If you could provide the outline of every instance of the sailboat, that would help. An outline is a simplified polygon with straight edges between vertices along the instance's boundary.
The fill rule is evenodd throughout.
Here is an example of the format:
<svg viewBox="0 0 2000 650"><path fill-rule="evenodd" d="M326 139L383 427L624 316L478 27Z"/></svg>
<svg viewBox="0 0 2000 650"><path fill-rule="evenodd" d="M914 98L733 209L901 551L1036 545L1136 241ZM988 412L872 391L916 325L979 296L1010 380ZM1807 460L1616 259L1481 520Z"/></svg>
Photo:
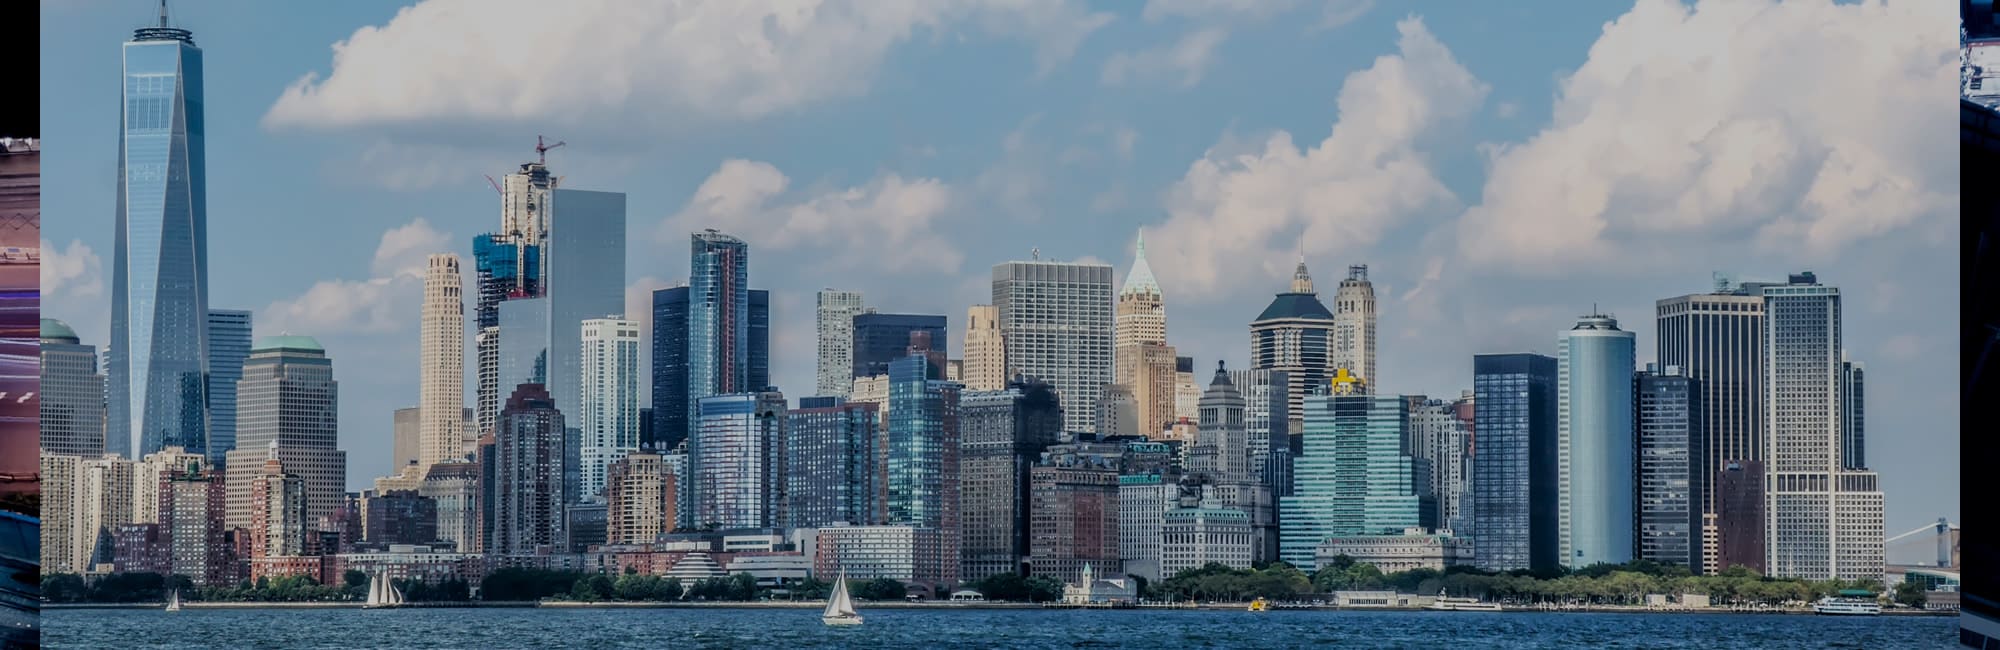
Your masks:
<svg viewBox="0 0 2000 650"><path fill-rule="evenodd" d="M175 612L182 610L182 605L178 594L178 590L171 590L169 595L169 599L164 611Z"/></svg>
<svg viewBox="0 0 2000 650"><path fill-rule="evenodd" d="M363 604L363 609L381 609L402 607L405 603L402 593L390 582L385 573L377 573L371 578L367 603Z"/></svg>
<svg viewBox="0 0 2000 650"><path fill-rule="evenodd" d="M843 570L822 616L823 623L830 626L838 626L859 625L864 621L855 611Z"/></svg>

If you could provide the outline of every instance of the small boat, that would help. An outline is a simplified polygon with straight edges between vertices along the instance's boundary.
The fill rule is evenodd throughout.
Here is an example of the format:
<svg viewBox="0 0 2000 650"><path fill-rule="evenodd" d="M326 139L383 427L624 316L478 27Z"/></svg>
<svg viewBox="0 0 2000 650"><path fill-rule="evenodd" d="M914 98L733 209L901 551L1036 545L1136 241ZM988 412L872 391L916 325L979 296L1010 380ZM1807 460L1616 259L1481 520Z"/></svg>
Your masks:
<svg viewBox="0 0 2000 650"><path fill-rule="evenodd" d="M1454 598L1446 596L1445 590L1441 590L1437 598L1427 609L1439 611L1465 611L1498 612L1503 611L1499 603L1488 603L1475 598Z"/></svg>
<svg viewBox="0 0 2000 650"><path fill-rule="evenodd" d="M165 607L165 611L170 612L182 611L182 606L181 601L178 595L178 590L174 590L170 592L168 602Z"/></svg>
<svg viewBox="0 0 2000 650"><path fill-rule="evenodd" d="M1856 616L1879 616L1883 608L1875 600L1873 594L1865 591L1845 590L1838 595L1823 598L1813 604L1814 613L1821 615Z"/></svg>
<svg viewBox="0 0 2000 650"><path fill-rule="evenodd" d="M1266 599L1259 597L1252 601L1248 606L1248 610L1252 612L1265 612L1271 609L1270 603Z"/></svg>
<svg viewBox="0 0 2000 650"><path fill-rule="evenodd" d="M371 578L368 599L362 609L383 609L404 607L405 603L403 595L386 576L386 572L379 572Z"/></svg>
<svg viewBox="0 0 2000 650"><path fill-rule="evenodd" d="M862 625L863 619L855 610L848 588L843 569L835 586L834 592L830 598L822 616L823 624L830 626L847 626Z"/></svg>

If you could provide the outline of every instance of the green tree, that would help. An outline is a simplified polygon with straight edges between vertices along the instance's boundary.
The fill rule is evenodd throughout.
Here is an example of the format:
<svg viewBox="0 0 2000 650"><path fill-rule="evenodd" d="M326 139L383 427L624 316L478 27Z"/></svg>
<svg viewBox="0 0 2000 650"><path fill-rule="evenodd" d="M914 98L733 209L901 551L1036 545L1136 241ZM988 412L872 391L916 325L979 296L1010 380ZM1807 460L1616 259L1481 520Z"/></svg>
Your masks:
<svg viewBox="0 0 2000 650"><path fill-rule="evenodd" d="M1052 602L1062 600L1064 585L1056 579L1046 576L1033 576L1024 581L1027 588L1027 600L1031 602Z"/></svg>
<svg viewBox="0 0 2000 650"><path fill-rule="evenodd" d="M974 588L981 592L989 601L1030 601L1031 597L1028 579L1014 573L1002 573L989 576L975 584Z"/></svg>
<svg viewBox="0 0 2000 650"><path fill-rule="evenodd" d="M1911 607L1921 608L1927 603L1927 595L1925 589L1918 583L1907 579L1896 586L1894 593L1894 599L1896 603Z"/></svg>
<svg viewBox="0 0 2000 650"><path fill-rule="evenodd" d="M42 595L51 602L58 603L69 603L82 602L90 598L90 590L82 577L75 574L52 574L43 578L42 583Z"/></svg>
<svg viewBox="0 0 2000 650"><path fill-rule="evenodd" d="M728 580L727 598L736 601L749 601L756 600L758 589L756 578L748 573L738 573L731 576Z"/></svg>
<svg viewBox="0 0 2000 650"><path fill-rule="evenodd" d="M862 584L860 588L853 591L853 595L868 600L884 601L899 600L903 599L907 593L906 586L899 581L887 577L874 579Z"/></svg>

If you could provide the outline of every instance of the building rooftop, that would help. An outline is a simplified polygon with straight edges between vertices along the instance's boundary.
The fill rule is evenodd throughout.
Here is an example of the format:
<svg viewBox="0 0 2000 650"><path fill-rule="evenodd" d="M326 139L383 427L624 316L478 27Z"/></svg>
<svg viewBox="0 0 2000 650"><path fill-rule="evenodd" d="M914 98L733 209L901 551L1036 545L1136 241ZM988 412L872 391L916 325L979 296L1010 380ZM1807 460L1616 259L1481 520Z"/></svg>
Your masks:
<svg viewBox="0 0 2000 650"><path fill-rule="evenodd" d="M1270 304L1254 321L1261 321L1296 318L1331 320L1335 317L1317 298L1315 293L1279 293Z"/></svg>
<svg viewBox="0 0 2000 650"><path fill-rule="evenodd" d="M279 335L259 338L252 351L290 350L316 352L325 353L324 349L317 340L309 336L285 335Z"/></svg>
<svg viewBox="0 0 2000 650"><path fill-rule="evenodd" d="M44 340L57 339L70 343L76 343L81 340L73 329L65 323L56 319L42 318L40 322L40 332L39 337Z"/></svg>

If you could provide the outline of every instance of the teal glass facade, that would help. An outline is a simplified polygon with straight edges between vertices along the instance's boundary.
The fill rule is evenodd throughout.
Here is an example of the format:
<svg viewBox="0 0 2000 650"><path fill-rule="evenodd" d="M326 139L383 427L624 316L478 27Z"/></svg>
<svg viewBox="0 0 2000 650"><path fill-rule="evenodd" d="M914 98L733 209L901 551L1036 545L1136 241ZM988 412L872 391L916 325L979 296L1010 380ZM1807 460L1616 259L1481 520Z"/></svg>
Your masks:
<svg viewBox="0 0 2000 650"><path fill-rule="evenodd" d="M1339 535L1396 534L1425 523L1414 460L1406 446L1409 428L1409 401L1401 396L1333 396L1321 394L1305 398L1304 454L1294 461L1292 495L1280 498L1279 558L1308 571L1316 568L1315 550L1326 538Z"/></svg>
<svg viewBox="0 0 2000 650"><path fill-rule="evenodd" d="M252 345L252 313L248 311L215 309L208 312L209 361L208 398L210 417L208 457L215 466L226 468L225 454L237 448L238 381L242 379L244 365L250 354Z"/></svg>
<svg viewBox="0 0 2000 650"><path fill-rule="evenodd" d="M112 341L106 346L109 387L107 451L138 457L175 444L200 454L208 449L207 373L208 369L205 181L202 54L189 31L162 26L138 29L124 47L113 285Z"/></svg>
<svg viewBox="0 0 2000 650"><path fill-rule="evenodd" d="M958 487L959 430L958 426L959 384L932 379L931 358L919 353L891 362L889 369L888 447L886 457L888 499L886 516L889 523L951 530L955 536Z"/></svg>
<svg viewBox="0 0 2000 650"><path fill-rule="evenodd" d="M1614 318L1593 314L1558 336L1558 415L1559 506L1562 564L1575 569L1603 563L1618 564L1632 561L1636 548L1636 439L1634 390L1635 334L1619 329Z"/></svg>

